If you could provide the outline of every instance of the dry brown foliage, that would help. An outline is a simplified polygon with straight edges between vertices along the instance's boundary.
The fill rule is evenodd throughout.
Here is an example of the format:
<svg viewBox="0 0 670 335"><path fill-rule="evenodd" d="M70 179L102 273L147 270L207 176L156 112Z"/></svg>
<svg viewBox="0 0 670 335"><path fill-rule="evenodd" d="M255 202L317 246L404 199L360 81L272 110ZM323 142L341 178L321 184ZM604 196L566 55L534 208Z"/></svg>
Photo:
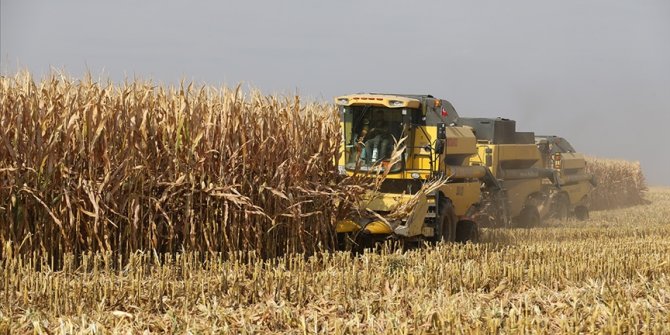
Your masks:
<svg viewBox="0 0 670 335"><path fill-rule="evenodd" d="M0 79L0 243L11 242L14 254L36 253L53 256L56 263L66 253L113 252L124 257L137 250L157 250L161 252L197 251L211 254L241 250L253 250L260 255L271 257L287 251L311 253L333 245L333 224L362 189L358 181L341 180L335 164L341 138L335 108L330 104L304 103L297 97L266 96L254 91L183 84L167 88L148 82L136 81L119 85L94 82L90 77L78 82L56 74L36 83L27 73Z"/></svg>
<svg viewBox="0 0 670 335"><path fill-rule="evenodd" d="M595 176L597 184L590 196L591 206L591 210L604 210L641 204L645 203L644 195L648 188L639 162L635 162L591 157L587 157L587 171Z"/></svg>

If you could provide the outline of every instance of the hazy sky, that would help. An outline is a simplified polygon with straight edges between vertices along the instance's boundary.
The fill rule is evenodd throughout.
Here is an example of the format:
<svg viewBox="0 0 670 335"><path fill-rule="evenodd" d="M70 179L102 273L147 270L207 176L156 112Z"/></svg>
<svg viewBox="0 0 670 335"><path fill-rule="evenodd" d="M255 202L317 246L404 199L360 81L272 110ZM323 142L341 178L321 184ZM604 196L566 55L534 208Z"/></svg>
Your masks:
<svg viewBox="0 0 670 335"><path fill-rule="evenodd" d="M670 5L670 0L575 0L547 1L527 0L487 1L296 1L46 1L0 0L0 72L13 74L17 68L26 68L41 78L52 66L79 77L87 70L119 80L136 76L174 84L182 78L200 83L234 85L241 81L270 93L298 92L308 97L331 100L332 96L360 91L426 93L450 100L462 116L500 116L516 119L518 130L566 136L579 151L598 156L640 160L651 184L670 185Z"/></svg>

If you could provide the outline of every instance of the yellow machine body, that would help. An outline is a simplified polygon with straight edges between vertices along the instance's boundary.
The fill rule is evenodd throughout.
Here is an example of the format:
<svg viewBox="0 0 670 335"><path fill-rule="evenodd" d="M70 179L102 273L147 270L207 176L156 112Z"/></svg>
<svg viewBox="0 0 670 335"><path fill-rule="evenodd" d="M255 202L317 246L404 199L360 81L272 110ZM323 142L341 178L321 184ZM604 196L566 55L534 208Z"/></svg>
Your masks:
<svg viewBox="0 0 670 335"><path fill-rule="evenodd" d="M412 199L417 203L407 217L395 222L389 222L376 218L351 218L338 223L336 229L337 233L349 233L364 229L367 234L405 238L431 239L436 237L435 212L436 202L434 194L423 195L418 193L423 183L438 176L449 177L449 181L438 188L437 192L450 200L455 215L459 218L465 217L469 209L480 201L481 195L479 178L484 175L485 170L469 165L470 157L477 155L477 139L469 127L449 126L449 121L458 116L448 101L437 99L426 95L422 96L377 94L355 94L334 98L341 111L342 144L339 164L341 173L364 175L374 178L385 170L389 170L379 191L370 190L359 206L374 212L382 217ZM366 159L374 160L376 152L370 150L371 146L359 135L376 130L374 123L382 119L388 124L387 128L397 128L393 135L393 142L405 138L401 162L391 167L382 159L378 165L366 164ZM435 150L441 141L442 151Z"/></svg>
<svg viewBox="0 0 670 335"><path fill-rule="evenodd" d="M575 152L575 149L563 138L556 136L536 136L536 142L539 150L542 154L545 168L552 168L555 172L555 178L550 182L545 182L547 192L555 196L561 196L563 201L569 214L574 214L579 220L588 218L589 196L595 185L594 176L588 173L586 169L586 160L583 154Z"/></svg>
<svg viewBox="0 0 670 335"><path fill-rule="evenodd" d="M585 172L586 165L583 155L576 153L564 139L553 136L536 137L532 132L516 132L516 121L500 118L460 118L449 101L435 98L429 95L366 94L348 95L334 98L340 110L342 137L339 165L340 173L351 175L362 175L374 178L383 173L385 178L379 190L370 190L358 207L370 213L366 216L349 218L337 224L336 231L343 234L362 231L369 235L381 237L393 236L409 239L452 240L462 232L476 230L478 224L475 220L488 220L489 226L509 226L515 222L528 226L539 224L541 218L566 209L580 217L588 216L588 195L593 185L593 178ZM422 184L437 177L448 177L448 181L429 194L422 191ZM385 220L385 214L394 213L407 202L412 202L412 210L398 220L398 215L392 215L393 219ZM401 138L404 139L400 160L391 162L392 148Z"/></svg>
<svg viewBox="0 0 670 335"><path fill-rule="evenodd" d="M508 208L508 216L513 217L518 216L526 205L529 199L542 191L543 180L546 173L543 169L540 153L535 144L500 144L480 143L478 146L478 155L472 157L471 164L477 166L486 166L491 172L494 177L499 180L506 192L506 204Z"/></svg>
<svg viewBox="0 0 670 335"><path fill-rule="evenodd" d="M568 196L571 206L576 206L581 204L585 204L588 200L588 196L593 188L593 176L586 172L586 161L584 155L579 153L560 153L560 159L561 163L557 164L553 162L556 166L559 173L559 182L561 190L565 192Z"/></svg>

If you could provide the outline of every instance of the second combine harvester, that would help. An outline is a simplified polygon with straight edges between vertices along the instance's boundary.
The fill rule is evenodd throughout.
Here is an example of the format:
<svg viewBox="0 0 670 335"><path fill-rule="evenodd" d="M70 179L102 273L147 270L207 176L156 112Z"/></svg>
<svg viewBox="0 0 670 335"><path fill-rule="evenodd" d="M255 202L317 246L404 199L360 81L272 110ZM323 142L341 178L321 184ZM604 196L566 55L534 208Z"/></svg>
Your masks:
<svg viewBox="0 0 670 335"><path fill-rule="evenodd" d="M367 213L361 213L338 223L336 229L341 241L362 241L366 243L393 238L408 242L431 241L452 241L463 242L476 239L479 226L507 227L515 224L525 226L537 225L543 217L551 215L566 217L572 210L580 217L587 217L591 177L584 172L585 162L566 142L561 146L558 142L566 140L555 137L535 137L533 133L516 133L515 121L504 119L460 118L450 102L428 95L355 94L336 98L340 111L343 152L339 162L340 173L376 175L382 173L387 174L378 190L371 190L360 207L367 209ZM429 193L419 192L425 182L440 177L448 181ZM384 219L390 212L408 202L412 202L412 210L405 216ZM390 161L395 141L405 137L404 150L395 164ZM358 236L347 240L346 236Z"/></svg>

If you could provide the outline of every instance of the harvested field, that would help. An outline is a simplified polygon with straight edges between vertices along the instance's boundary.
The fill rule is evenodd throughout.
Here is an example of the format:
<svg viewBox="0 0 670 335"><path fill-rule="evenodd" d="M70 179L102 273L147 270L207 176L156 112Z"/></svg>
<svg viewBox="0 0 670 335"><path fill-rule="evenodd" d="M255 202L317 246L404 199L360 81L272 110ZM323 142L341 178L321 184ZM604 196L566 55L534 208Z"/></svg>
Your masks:
<svg viewBox="0 0 670 335"><path fill-rule="evenodd" d="M648 194L651 204L595 213L588 222L569 221L542 228L485 231L481 244L447 245L401 253L369 253L356 258L347 253L321 254L307 258L296 255L287 255L271 261L261 261L248 257L246 261L225 260L209 255L203 263L200 255L191 253L175 258L164 258L151 253L133 255L125 267L115 270L113 264L119 259L90 254L78 268L67 264L62 271L34 271L34 264L47 260L27 257L8 257L0 263L3 278L0 282L0 331L11 329L18 333L138 332L251 333L321 333L325 334L378 333L412 334L446 332L511 333L666 333L670 325L670 190L652 188Z"/></svg>

